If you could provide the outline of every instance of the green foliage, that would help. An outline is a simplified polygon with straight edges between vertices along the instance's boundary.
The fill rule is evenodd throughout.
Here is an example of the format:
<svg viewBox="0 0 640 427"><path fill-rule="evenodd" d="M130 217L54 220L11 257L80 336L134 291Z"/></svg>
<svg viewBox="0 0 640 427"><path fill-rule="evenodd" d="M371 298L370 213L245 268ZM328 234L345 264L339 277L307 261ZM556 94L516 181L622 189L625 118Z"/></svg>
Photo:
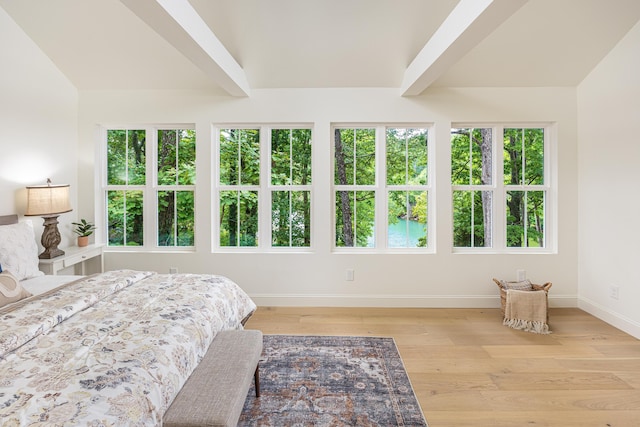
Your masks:
<svg viewBox="0 0 640 427"><path fill-rule="evenodd" d="M504 131L504 181L505 185L540 185L544 183L544 129L523 129L519 128L513 129L506 128Z"/></svg>
<svg viewBox="0 0 640 427"><path fill-rule="evenodd" d="M386 181L388 185L423 185L427 184L427 168L428 164L427 151L427 129L388 128L386 132L386 160L387 176Z"/></svg>
<svg viewBox="0 0 640 427"><path fill-rule="evenodd" d="M525 187L544 184L544 129L532 128L505 128L503 144L503 174L505 187L518 186L506 192L506 246L511 247L523 247L544 246L544 191L531 191ZM491 131L490 129L451 129L451 168L452 184L460 186L488 186L493 182ZM493 202L489 186L486 192L473 189L459 190L453 192L453 239L455 247L468 247L491 246Z"/></svg>
<svg viewBox="0 0 640 427"><path fill-rule="evenodd" d="M107 184L111 186L146 186L146 132L142 130L108 130L107 135ZM157 132L157 185L162 186L195 185L195 131L186 129L164 129ZM140 190L113 189L107 192L108 241L110 246L135 246L144 244L144 192ZM157 191L158 211L158 246L194 246L194 196L193 191Z"/></svg>
<svg viewBox="0 0 640 427"><path fill-rule="evenodd" d="M158 191L158 246L194 246L194 193L191 191Z"/></svg>
<svg viewBox="0 0 640 427"><path fill-rule="evenodd" d="M107 184L112 185L144 185L146 180L145 173L146 169L146 132L143 130L109 130L107 133Z"/></svg>
<svg viewBox="0 0 640 427"><path fill-rule="evenodd" d="M370 247L374 246L375 199L375 191L338 191L336 194L336 206L340 206L344 197L348 201L349 209L337 209L336 218L336 247L352 246L359 247ZM345 234L340 232L345 229L345 225L353 230L353 241L349 242L345 240ZM345 217L342 213L347 210L352 213L349 223L345 223Z"/></svg>
<svg viewBox="0 0 640 427"><path fill-rule="evenodd" d="M493 197L504 197L507 247L543 247L545 243L544 223L545 192L537 186L544 184L544 128L504 128L502 160L493 153L492 128L474 129L451 130L451 183L458 187L453 193L453 242L456 247L474 247L491 246ZM342 128L335 130L335 196L336 246L369 247L374 246L376 191L369 189L376 184L376 128ZM311 129L272 129L270 145L270 173L272 245L284 247L309 247L311 236ZM220 246L258 246L258 208L261 160L260 129L251 129L221 129L220 134L219 178L222 186L238 186L220 191ZM107 138L107 213L109 245L144 245L144 200L147 183L146 171L147 153L145 130L108 130ZM179 187L195 185L196 134L194 130L166 129L157 132L157 164L158 246L193 246L195 235L195 205L193 189ZM387 222L390 226L402 218L424 224L426 234L420 238L419 245L426 245L427 193L417 188L428 183L427 129L387 128L384 136L386 148ZM506 193L493 195L493 161L501 160Z"/></svg>
<svg viewBox="0 0 640 427"><path fill-rule="evenodd" d="M158 185L195 185L195 153L196 147L194 130L172 130L158 130L158 138L157 145L158 161L157 165L158 177Z"/></svg>
<svg viewBox="0 0 640 427"><path fill-rule="evenodd" d="M241 247L248 246L257 246L258 242L258 191L247 191L227 190L220 192L220 245Z"/></svg>
<svg viewBox="0 0 640 427"><path fill-rule="evenodd" d="M504 130L504 182L506 186L516 185L520 186L539 185L544 184L544 129L528 129L514 128ZM506 215L507 221L507 247L544 247L544 191L531 191L513 190L507 192L507 210Z"/></svg>
<svg viewBox="0 0 640 427"><path fill-rule="evenodd" d="M337 129L336 133L338 140L336 143L336 150L335 185L374 185L376 173L375 160L375 129L358 129L350 128L348 129ZM338 151L338 145L341 147Z"/></svg>
<svg viewBox="0 0 640 427"><path fill-rule="evenodd" d="M311 143L311 129L273 129L271 137L271 183L274 185L306 185L311 184L311 152L312 148Z"/></svg>
<svg viewBox="0 0 640 427"><path fill-rule="evenodd" d="M129 191L125 190L112 190L107 192L108 220L108 244L111 246L134 246L143 245L144 241L143 218L143 192L138 190Z"/></svg>
<svg viewBox="0 0 640 427"><path fill-rule="evenodd" d="M476 191L453 191L453 197L454 247L485 247L485 232L483 212L483 203L482 192ZM485 192L490 198L491 192Z"/></svg>
<svg viewBox="0 0 640 427"><path fill-rule="evenodd" d="M220 132L220 184L227 185L260 185L260 129L222 129Z"/></svg>
<svg viewBox="0 0 640 427"><path fill-rule="evenodd" d="M80 222L72 222L72 225L75 225L73 232L77 234L79 236L89 236L93 233L96 228L94 224L86 221L85 219L81 219Z"/></svg>
<svg viewBox="0 0 640 427"><path fill-rule="evenodd" d="M310 191L272 191L272 245L282 247L310 247Z"/></svg>
<svg viewBox="0 0 640 427"><path fill-rule="evenodd" d="M219 173L220 185L260 185L260 129L221 129L220 134L220 154ZM220 202L219 206L220 220L220 246L258 246L258 191L226 190L220 192Z"/></svg>
<svg viewBox="0 0 640 427"><path fill-rule="evenodd" d="M491 143L483 145L485 138L491 138L491 129L452 129L451 134L451 181L453 185L486 185L491 184L491 181L485 182L482 177L483 161L483 149L487 151L486 153L490 158L492 147Z"/></svg>
<svg viewBox="0 0 640 427"><path fill-rule="evenodd" d="M335 148L335 183L337 187L336 196L336 247L346 246L369 247L374 245L375 205L375 191L367 191L365 187L353 190L344 187L352 186L368 186L376 184L376 129L345 128L335 130L334 140ZM427 185L428 171L427 129L415 128L388 128L385 133L386 155L386 184L395 189L387 193L388 210L387 215L388 224L397 223L400 218L414 221L419 220L425 229L425 238L421 240L421 245L426 245L426 193L419 191L409 191L405 187ZM413 211L420 202L422 204L417 213Z"/></svg>
<svg viewBox="0 0 640 427"><path fill-rule="evenodd" d="M281 186L281 190L271 192L272 238L272 245L282 247L309 247L311 243L311 192L306 190L302 191L283 190L283 187L298 186L307 186L311 184L311 162L312 158L311 129L273 129L271 133L271 184L277 186Z"/></svg>

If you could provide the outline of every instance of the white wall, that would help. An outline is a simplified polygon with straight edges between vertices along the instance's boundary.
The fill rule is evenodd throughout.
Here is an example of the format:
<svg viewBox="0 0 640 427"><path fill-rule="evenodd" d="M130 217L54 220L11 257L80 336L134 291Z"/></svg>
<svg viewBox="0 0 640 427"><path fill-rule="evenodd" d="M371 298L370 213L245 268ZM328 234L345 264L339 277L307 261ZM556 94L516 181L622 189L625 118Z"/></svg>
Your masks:
<svg viewBox="0 0 640 427"><path fill-rule="evenodd" d="M638 129L640 122L640 56L637 51L640 44L640 22L631 30L578 87L579 145L579 288L581 308L640 338L640 282L637 268L640 263L640 196L640 140ZM611 286L619 288L619 298L615 299L610 296Z"/></svg>
<svg viewBox="0 0 640 427"><path fill-rule="evenodd" d="M79 193L82 212L93 212L95 198L93 161L97 125L121 125L131 123L195 123L198 136L197 253L106 253L106 267L146 269L167 272L170 266L185 272L219 273L233 278L262 305L306 304L310 305L377 306L498 307L498 291L491 281L492 277L515 279L516 269L525 269L534 282L552 281L551 304L575 306L577 302L577 227L576 94L573 88L538 88L472 89L434 89L420 97L401 98L396 89L272 90L254 90L250 98L231 98L191 92L151 92L81 91L80 96L79 136L81 149L79 175ZM557 122L559 171L559 233L557 254L518 255L464 255L451 253L451 220L448 147L451 121L548 122ZM436 195L436 253L425 255L331 254L331 211L333 207L330 190L330 125L334 122L379 122L432 122L435 126L437 166ZM316 246L313 254L250 254L210 253L211 224L210 195L213 170L211 164L211 123L254 123L312 123L314 127L314 149L317 156L313 178L316 201L314 216ZM346 268L355 269L355 282L345 282Z"/></svg>
<svg viewBox="0 0 640 427"><path fill-rule="evenodd" d="M2 55L0 62L0 215L16 213L23 214L26 209L26 185L45 184L48 177L57 184L66 183L71 184L72 206L76 207L77 154L77 111L78 95L76 89L11 18L0 7L0 51ZM76 217L73 212L61 216L59 228L63 238L61 248L74 241L70 223ZM39 242L42 229L42 219L34 216L33 221Z"/></svg>

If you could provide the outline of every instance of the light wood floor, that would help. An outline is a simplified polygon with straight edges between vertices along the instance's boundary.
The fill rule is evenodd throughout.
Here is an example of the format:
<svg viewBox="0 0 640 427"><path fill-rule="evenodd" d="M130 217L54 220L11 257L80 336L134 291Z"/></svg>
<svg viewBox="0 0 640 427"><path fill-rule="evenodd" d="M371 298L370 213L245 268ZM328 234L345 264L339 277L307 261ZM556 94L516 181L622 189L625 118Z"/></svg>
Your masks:
<svg viewBox="0 0 640 427"><path fill-rule="evenodd" d="M247 324L246 328L262 330L266 334L385 336L394 338L417 396L430 427L542 426L582 427L587 426L640 427L640 341L578 309L570 308L551 308L550 314L551 335L540 335L518 331L501 325L500 309L421 309L260 307Z"/></svg>

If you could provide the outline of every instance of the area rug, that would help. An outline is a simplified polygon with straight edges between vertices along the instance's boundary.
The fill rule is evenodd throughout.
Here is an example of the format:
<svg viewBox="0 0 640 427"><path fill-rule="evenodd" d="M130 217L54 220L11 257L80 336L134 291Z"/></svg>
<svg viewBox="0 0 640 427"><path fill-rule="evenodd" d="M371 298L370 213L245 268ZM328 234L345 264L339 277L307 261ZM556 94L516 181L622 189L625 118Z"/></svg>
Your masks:
<svg viewBox="0 0 640 427"><path fill-rule="evenodd" d="M238 426L271 426L275 427L294 426L427 426L395 344L392 338L365 337L264 335L263 353L260 362L260 381L261 397L256 398L253 386L248 394Z"/></svg>

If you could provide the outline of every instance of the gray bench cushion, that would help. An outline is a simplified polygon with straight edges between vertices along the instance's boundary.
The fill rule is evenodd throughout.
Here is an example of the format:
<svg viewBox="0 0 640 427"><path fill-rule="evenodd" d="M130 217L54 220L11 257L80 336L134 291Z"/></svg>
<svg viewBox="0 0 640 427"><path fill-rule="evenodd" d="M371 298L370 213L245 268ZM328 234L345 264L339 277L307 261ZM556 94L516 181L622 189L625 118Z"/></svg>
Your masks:
<svg viewBox="0 0 640 427"><path fill-rule="evenodd" d="M227 426L236 426L238 421L262 352L262 332L254 330L219 331L200 363L193 372L164 415L163 423L164 427Z"/></svg>

